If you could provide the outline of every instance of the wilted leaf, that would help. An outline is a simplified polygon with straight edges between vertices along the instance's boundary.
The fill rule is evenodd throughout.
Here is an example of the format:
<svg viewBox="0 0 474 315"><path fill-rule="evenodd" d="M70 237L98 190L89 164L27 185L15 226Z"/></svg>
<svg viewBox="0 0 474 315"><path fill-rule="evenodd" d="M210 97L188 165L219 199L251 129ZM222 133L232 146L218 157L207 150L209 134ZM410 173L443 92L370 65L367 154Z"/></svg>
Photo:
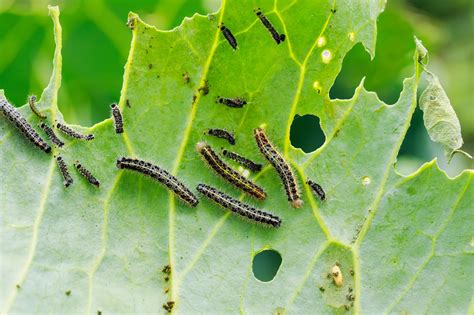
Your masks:
<svg viewBox="0 0 474 315"><path fill-rule="evenodd" d="M33 147L2 119L0 152L1 258L1 312L94 313L156 313L167 300L175 302L173 310L179 313L319 313L352 311L359 312L403 312L452 313L468 311L473 291L472 231L466 222L472 222L473 191L470 170L450 180L431 162L406 179L393 172L393 166L416 105L420 64L415 62L414 77L404 80L404 88L396 105L387 106L360 84L352 99L331 101L327 95L346 53L359 40L373 53L376 19L384 4L375 1L368 9L366 3L327 3L303 2L258 4L279 31L286 33L287 41L277 46L253 12L254 3L225 0L219 13L205 17L196 15L171 32L157 31L130 14L133 37L119 105L124 115L125 133L116 135L110 118L87 131L97 138L91 142L69 141L62 154L68 163L79 160L101 180L100 190L88 184L71 169L76 183L65 189L54 159ZM114 167L117 156L136 156L156 163L181 178L193 190L198 183L209 183L237 198L240 193L207 170L193 147L203 139L217 149L230 145L202 134L207 127L224 127L235 132L237 143L232 149L263 163L251 131L264 123L267 133L296 169L305 205L299 209L290 208L275 171L269 166L251 178L267 190L268 198L262 203L240 196L247 202L281 216L283 223L280 229L271 230L234 218L203 198L196 209L181 204L161 186L147 178ZM294 114L317 114L327 139L323 146L309 155L293 148L288 139ZM59 12L52 8L57 45L53 78L41 98L40 107L53 119L63 120L56 106L61 71ZM257 281L252 273L252 257L268 247L279 252L283 261L273 282ZM215 102L217 96L247 98L245 109L231 109ZM304 183L307 177L321 183L328 198L320 203ZM234 52L216 26L222 22L234 32L239 46ZM338 288L327 275L338 262L343 275L343 284ZM20 109L34 126L37 121L25 106ZM168 282L161 270L167 263L173 268ZM210 91L206 96L198 90L207 83ZM351 304L350 287L356 300Z"/></svg>
<svg viewBox="0 0 474 315"><path fill-rule="evenodd" d="M420 100L420 107L423 113L424 124L431 139L444 147L446 158L450 161L454 153L461 152L471 158L470 155L459 149L463 146L463 141L461 133L461 127L457 116L453 109L449 99L438 79L438 77L424 67L424 70L427 76L428 85L421 95ZM416 43L419 56L418 61L426 65L428 53L426 49L419 40L415 38Z"/></svg>

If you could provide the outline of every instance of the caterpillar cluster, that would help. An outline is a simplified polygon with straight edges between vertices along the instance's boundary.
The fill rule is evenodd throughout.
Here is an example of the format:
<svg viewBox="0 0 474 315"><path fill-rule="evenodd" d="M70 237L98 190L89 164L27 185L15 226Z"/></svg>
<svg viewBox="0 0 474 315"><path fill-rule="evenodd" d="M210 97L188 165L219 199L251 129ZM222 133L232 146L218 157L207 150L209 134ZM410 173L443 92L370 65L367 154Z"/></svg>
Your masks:
<svg viewBox="0 0 474 315"><path fill-rule="evenodd" d="M116 161L117 168L131 170L150 177L164 185L189 206L194 207L198 206L199 200L185 184L166 170L149 162L134 158L120 157ZM257 127L254 131L255 140L260 151L277 172L283 184L288 199L293 207L297 208L301 207L303 202L300 195L296 178L290 166L269 140L263 129ZM201 183L196 188L199 193L224 208L239 216L258 223L275 228L281 227L282 220L276 215L253 207L238 200L211 186ZM259 200L265 199L267 195L263 188L246 178L247 170L242 175L224 162L209 145L200 141L195 147L203 160L222 178L247 194ZM15 108L4 99L0 98L0 109L31 142L47 153L51 152L51 148L34 130ZM255 162L235 152L223 148L222 155L240 164L250 171L257 172L262 171L262 165ZM285 40L285 34L280 34L260 9L254 10L259 20L269 33L278 46ZM55 127L67 136L82 140L94 140L94 134L84 135L57 121ZM111 107L111 114L114 124L115 133L119 134L124 132L124 122L119 106L114 103ZM224 139L231 145L236 145L236 140L234 134L224 129L213 128L206 131L208 135ZM218 96L217 102L231 108L243 108L248 102L242 97L227 98ZM74 183L65 160L60 156L55 156L66 187ZM74 165L78 172L91 184L100 187L100 181L77 160ZM233 50L237 50L238 46L237 40L228 27L221 23L218 27L220 31ZM65 144L46 123L42 122L39 126L43 129L51 142L60 149ZM320 185L308 179L307 183L316 194L324 201L325 195ZM32 96L28 99L31 110L41 119L47 119L35 106L36 97ZM209 83L205 81L198 91L204 96L209 93ZM170 301L163 307L170 312L173 307L174 302ZM185 73L183 79L185 83L190 83L190 76ZM126 105L130 107L130 103L127 98Z"/></svg>

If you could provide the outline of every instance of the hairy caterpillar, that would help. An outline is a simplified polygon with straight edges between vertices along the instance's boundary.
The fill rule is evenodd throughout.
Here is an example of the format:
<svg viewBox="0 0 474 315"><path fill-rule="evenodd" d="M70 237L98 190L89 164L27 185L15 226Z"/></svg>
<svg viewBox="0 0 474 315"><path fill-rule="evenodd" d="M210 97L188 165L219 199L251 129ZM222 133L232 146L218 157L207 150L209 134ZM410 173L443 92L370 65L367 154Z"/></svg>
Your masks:
<svg viewBox="0 0 474 315"><path fill-rule="evenodd" d="M256 163L249 159L242 156L235 152L229 151L223 148L222 153L225 157L226 157L240 164L245 167L254 172L258 172L262 170L262 165Z"/></svg>
<svg viewBox="0 0 474 315"><path fill-rule="evenodd" d="M46 116L39 111L35 104L37 99L35 95L32 95L28 97L28 103L32 112L36 115L41 119L43 119L47 118Z"/></svg>
<svg viewBox="0 0 474 315"><path fill-rule="evenodd" d="M173 192L181 199L186 203L192 207L195 207L199 202L197 198L182 182L165 170L153 164L138 159L134 159L123 157L117 159L116 164L118 168L123 169L127 169L136 171L149 176L158 181L164 185Z"/></svg>
<svg viewBox="0 0 474 315"><path fill-rule="evenodd" d="M94 135L90 134L89 135L85 135L81 134L67 126L61 123L57 122L56 121L56 126L58 130L59 130L66 135L67 135L74 138L84 140L90 140L94 139Z"/></svg>
<svg viewBox="0 0 474 315"><path fill-rule="evenodd" d="M258 128L254 130L254 135L258 146L261 152L264 156L273 166L279 175L284 186L288 199L294 208L300 208L303 202L300 196L296 179L289 165L278 152L271 143L262 128Z"/></svg>
<svg viewBox="0 0 474 315"><path fill-rule="evenodd" d="M313 181L310 178L309 180L308 178L307 183L315 194L320 198L320 200L324 201L325 199L325 193L321 186L317 183Z"/></svg>
<svg viewBox="0 0 474 315"><path fill-rule="evenodd" d="M235 139L234 135L230 132L226 130L222 129L212 128L207 130L207 133L212 136L227 140L231 145L235 145Z"/></svg>
<svg viewBox="0 0 474 315"><path fill-rule="evenodd" d="M75 161L74 165L80 174L87 179L89 183L98 187L100 186L100 182L92 175L92 173L81 164L80 165L79 161Z"/></svg>
<svg viewBox="0 0 474 315"><path fill-rule="evenodd" d="M238 173L230 167L218 157L218 155L214 152L210 146L203 142L199 142L196 147L197 151L201 154L202 157L214 171L227 181L252 196L258 199L262 200L266 198L267 194L263 189L247 179Z"/></svg>
<svg viewBox="0 0 474 315"><path fill-rule="evenodd" d="M73 180L68 170L68 169L67 165L62 157L58 155L56 158L60 171L64 179L64 186L66 187L70 186L73 182Z"/></svg>
<svg viewBox="0 0 474 315"><path fill-rule="evenodd" d="M123 133L123 120L122 115L119 108L117 104L113 103L111 106L113 119L114 119L115 131L117 134Z"/></svg>
<svg viewBox="0 0 474 315"><path fill-rule="evenodd" d="M255 12L257 16L265 27L266 27L270 34L277 44L279 44L285 40L285 35L283 34L279 34L275 29L271 23L259 8L255 11Z"/></svg>
<svg viewBox="0 0 474 315"><path fill-rule="evenodd" d="M258 223L277 228L281 226L281 219L277 216L265 211L259 210L249 205L243 203L235 199L212 187L204 184L199 184L196 189L205 196L221 206L226 209L227 209L240 216L251 220Z"/></svg>
<svg viewBox="0 0 474 315"><path fill-rule="evenodd" d="M39 125L40 127L40 128L44 130L44 131L50 140L53 144L60 148L64 146L64 142L60 140L54 132L52 128L47 125L43 122Z"/></svg>
<svg viewBox="0 0 474 315"><path fill-rule="evenodd" d="M223 35L234 50L237 48L237 41L236 39L229 29L223 24L221 24L220 26L219 24L219 29L220 29Z"/></svg>
<svg viewBox="0 0 474 315"><path fill-rule="evenodd" d="M0 98L0 109L3 113L29 141L42 150L47 153L51 153L51 148L48 143L45 142L36 132L32 127L21 115L16 108L14 108L5 98Z"/></svg>
<svg viewBox="0 0 474 315"><path fill-rule="evenodd" d="M217 102L221 104L225 105L229 107L236 108L241 108L248 103L242 98L226 98L218 96L217 98Z"/></svg>

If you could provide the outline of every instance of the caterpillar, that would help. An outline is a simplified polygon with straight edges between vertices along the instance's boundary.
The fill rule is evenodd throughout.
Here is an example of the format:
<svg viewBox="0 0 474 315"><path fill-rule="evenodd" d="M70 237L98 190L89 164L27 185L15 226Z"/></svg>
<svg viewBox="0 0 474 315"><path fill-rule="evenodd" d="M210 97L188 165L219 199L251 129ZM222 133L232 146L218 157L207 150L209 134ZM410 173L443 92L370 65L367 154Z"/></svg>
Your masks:
<svg viewBox="0 0 474 315"><path fill-rule="evenodd" d="M249 205L243 203L210 186L203 184L199 184L196 189L202 194L224 208L242 217L261 224L276 228L280 227L282 221L279 217L270 213L265 211L259 210Z"/></svg>
<svg viewBox="0 0 474 315"><path fill-rule="evenodd" d="M5 98L0 98L0 109L3 113L28 140L46 153L50 153L51 149L50 145L43 140L36 132L32 127L21 115L16 108L14 108Z"/></svg>
<svg viewBox="0 0 474 315"><path fill-rule="evenodd" d="M32 95L28 97L28 103L32 112L36 115L41 119L43 119L47 118L46 116L39 111L35 104L37 99L35 95Z"/></svg>
<svg viewBox="0 0 474 315"><path fill-rule="evenodd" d="M231 145L235 145L235 138L233 134L227 130L214 128L215 129L208 129L207 132L209 135L223 139L227 140Z"/></svg>
<svg viewBox="0 0 474 315"><path fill-rule="evenodd" d="M94 135L93 134L85 135L81 134L67 126L61 123L57 122L56 121L56 126L58 130L59 130L66 135L77 139L86 140L92 140L94 139Z"/></svg>
<svg viewBox="0 0 474 315"><path fill-rule="evenodd" d="M115 102L111 105L113 120L114 118L115 132L118 134L123 133L123 122L122 115L118 106Z"/></svg>
<svg viewBox="0 0 474 315"><path fill-rule="evenodd" d="M93 176L91 172L87 169L78 161L77 160L74 164L74 165L80 174L87 179L89 183L98 187L100 186L100 182Z"/></svg>
<svg viewBox="0 0 474 315"><path fill-rule="evenodd" d="M68 170L68 169L67 165L62 157L58 155L59 156L56 156L57 163L59 167L61 173L64 179L64 186L66 187L70 186L73 182L73 180Z"/></svg>
<svg viewBox="0 0 474 315"><path fill-rule="evenodd" d="M200 153L204 161L218 174L227 181L250 195L256 198L261 200L265 199L267 195L265 191L260 187L244 177L238 173L221 160L218 156L212 149L209 145L203 142L199 142L196 146L197 151Z"/></svg>
<svg viewBox="0 0 474 315"><path fill-rule="evenodd" d="M223 148L222 153L225 157L226 157L240 164L250 170L254 172L258 172L262 170L262 165L256 163L249 159L242 156L235 152L229 151Z"/></svg>
<svg viewBox="0 0 474 315"><path fill-rule="evenodd" d="M275 29L271 23L259 8L255 11L255 12L257 16L270 33L270 34L277 44L279 44L285 40L285 34L279 34Z"/></svg>
<svg viewBox="0 0 474 315"><path fill-rule="evenodd" d="M190 206L193 207L197 206L198 200L196 196L179 180L174 176L165 170L151 163L142 160L123 157L117 158L116 164L119 169L127 169L139 172L145 175L149 176L163 184L182 200Z"/></svg>
<svg viewBox="0 0 474 315"><path fill-rule="evenodd" d="M303 202L300 196L296 179L289 165L278 152L270 142L262 128L258 128L254 130L254 135L259 149L264 156L273 166L279 175L284 186L288 199L294 208L299 208L302 206Z"/></svg>
<svg viewBox="0 0 474 315"><path fill-rule="evenodd" d="M43 129L46 134L50 140L53 144L60 148L64 146L64 142L57 137L52 128L47 125L43 122L38 126L42 129Z"/></svg>
<svg viewBox="0 0 474 315"><path fill-rule="evenodd" d="M232 33L224 24L220 24L219 27L223 35L234 50L236 50L237 46L237 41L233 34Z"/></svg>
<svg viewBox="0 0 474 315"><path fill-rule="evenodd" d="M225 105L232 108L241 108L248 103L242 98L226 98L218 96L217 98L217 102L221 104Z"/></svg>
<svg viewBox="0 0 474 315"><path fill-rule="evenodd" d="M310 186L311 190L319 197L321 201L324 201L325 199L325 193L321 186L317 183L313 181L310 179L308 179L306 183Z"/></svg>

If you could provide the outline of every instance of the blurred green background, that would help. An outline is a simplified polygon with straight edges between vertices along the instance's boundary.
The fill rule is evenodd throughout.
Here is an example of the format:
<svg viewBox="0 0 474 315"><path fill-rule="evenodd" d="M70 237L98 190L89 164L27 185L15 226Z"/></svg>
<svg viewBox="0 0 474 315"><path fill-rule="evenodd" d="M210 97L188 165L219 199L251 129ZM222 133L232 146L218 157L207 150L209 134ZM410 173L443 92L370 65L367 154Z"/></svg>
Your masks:
<svg viewBox="0 0 474 315"><path fill-rule="evenodd" d="M122 82L123 68L128 54L131 34L125 24L129 10L137 12L145 21L162 29L170 29L177 26L185 16L192 16L195 12L204 14L218 10L220 0L55 0L0 0L0 88L5 89L7 97L17 106L25 104L28 95L35 94L39 96L49 80L54 44L51 22L47 14L47 4L60 5L63 30L63 80L60 92L60 108L68 122L88 126L98 122L109 116L109 104L119 99ZM412 75L413 35L419 37L430 51L430 69L438 75L460 119L465 143L464 150L474 154L474 61L473 26L474 8L471 0L455 0L451 1L435 0L388 1L386 10L379 18L376 57L372 62L361 45L357 45L345 58L343 69L330 93L332 98L350 98L362 77L366 76L366 88L377 92L383 101L393 105L399 95L404 78ZM425 161L437 156L441 166L451 175L456 175L465 167L473 168L473 162L462 156L456 156L448 166L441 147L431 142L424 128L421 111L417 110L399 156L397 167L404 175L412 172ZM321 136L315 128L315 119L298 118L292 131L292 143L299 143L303 150L310 151L312 142L321 142Z"/></svg>

